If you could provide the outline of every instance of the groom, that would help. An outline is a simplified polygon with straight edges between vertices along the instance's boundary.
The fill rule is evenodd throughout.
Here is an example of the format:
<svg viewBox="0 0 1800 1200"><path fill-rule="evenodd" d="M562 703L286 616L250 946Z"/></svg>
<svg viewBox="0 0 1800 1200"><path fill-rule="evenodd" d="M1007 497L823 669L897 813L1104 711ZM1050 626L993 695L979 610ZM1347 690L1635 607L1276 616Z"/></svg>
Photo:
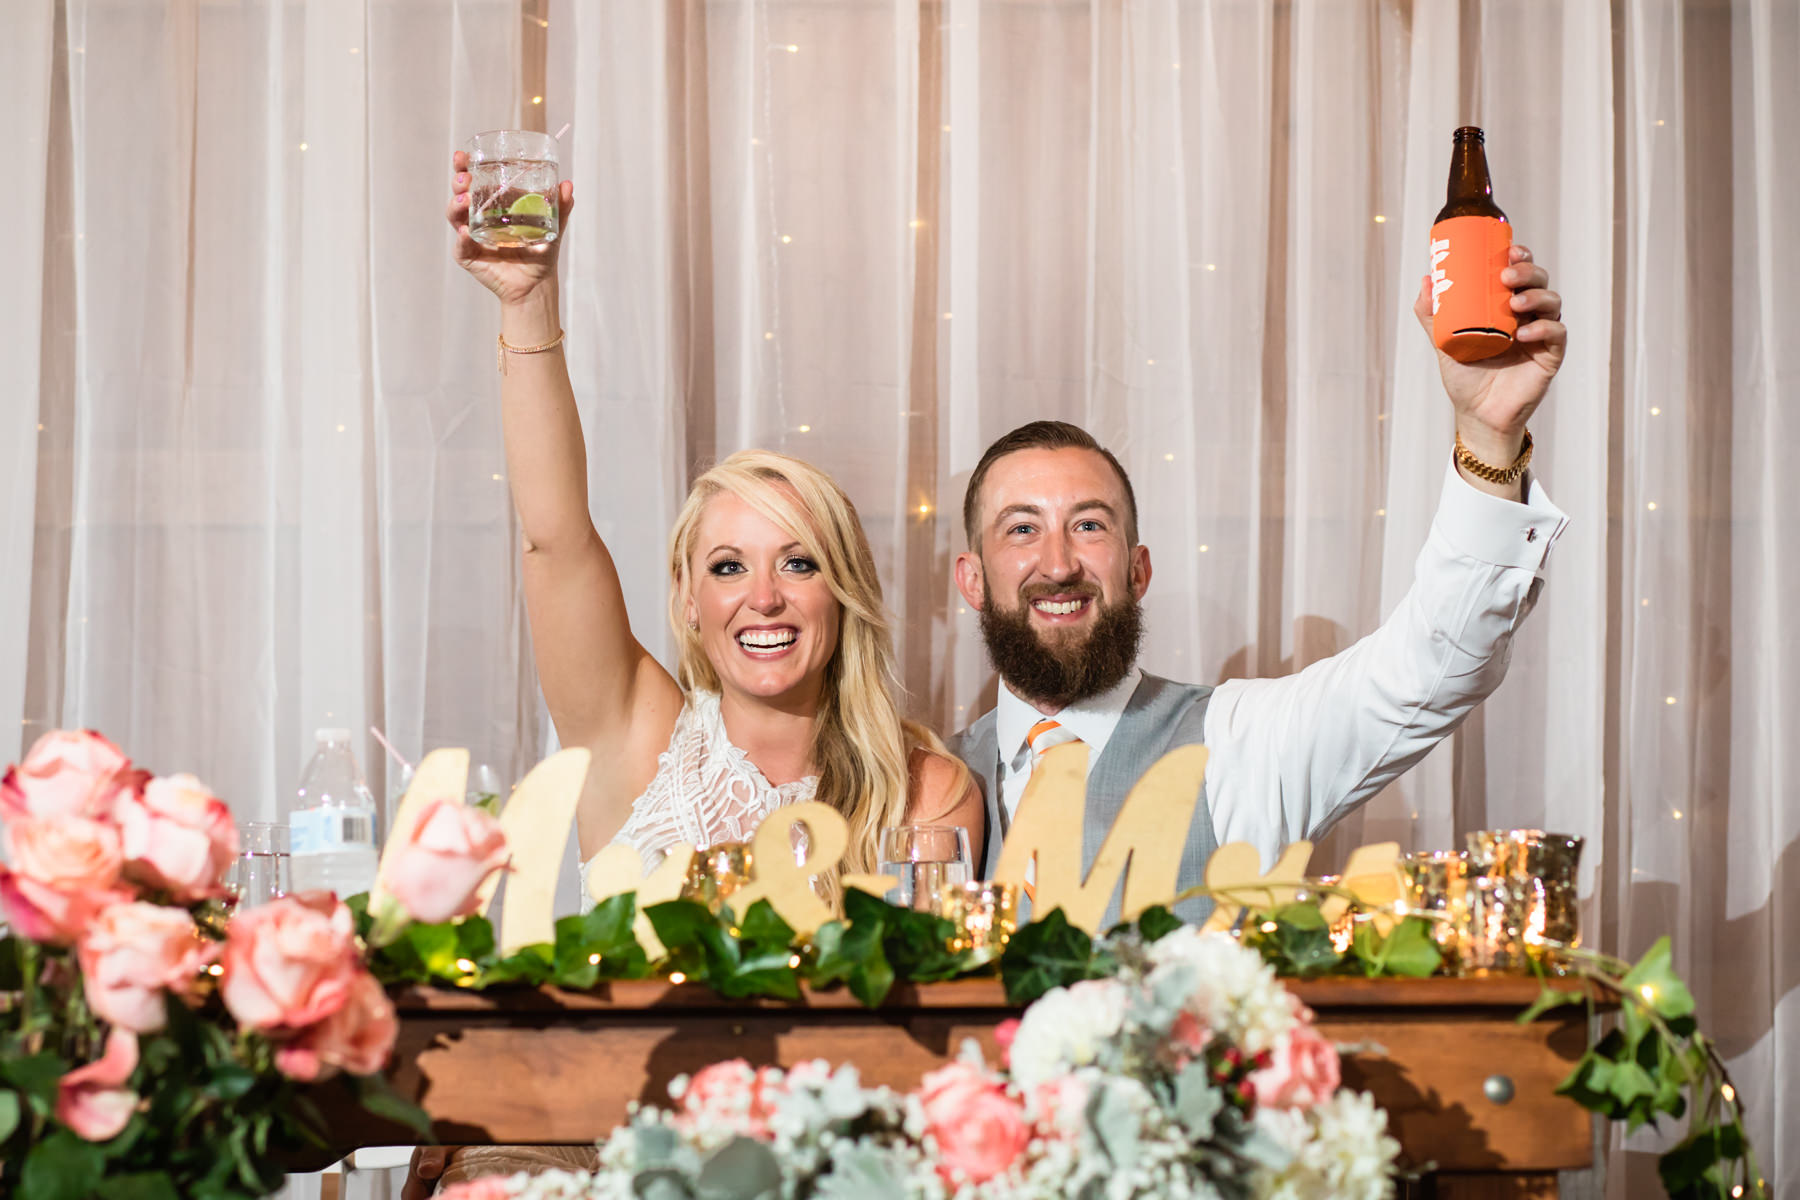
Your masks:
<svg viewBox="0 0 1800 1200"><path fill-rule="evenodd" d="M1519 328L1514 345L1500 356L1467 365L1438 354L1441 377L1455 411L1457 437L1438 510L1410 590L1380 628L1343 652L1281 679L1230 680L1215 687L1174 682L1138 669L1142 599L1152 579L1150 550L1138 541L1134 489L1117 459L1080 428L1058 421L1034 421L998 439L982 456L969 481L963 510L969 550L956 559L957 588L978 614L987 651L1000 677L997 705L950 741L985 791L988 833L982 859L989 878L1033 767L1051 746L1078 739L1090 748L1082 869L1087 871L1131 788L1146 769L1174 747L1200 742L1210 753L1179 871L1180 888L1199 883L1206 860L1219 844L1240 840L1257 846L1266 870L1285 842L1314 837L1420 760L1500 683L1512 637L1537 600L1548 552L1567 520L1526 470L1531 451L1526 426L1562 361L1566 339L1559 298L1526 248L1515 245L1502 280L1513 289ZM1429 280L1414 308L1429 333ZM1182 914L1197 920L1211 905L1197 901Z"/></svg>

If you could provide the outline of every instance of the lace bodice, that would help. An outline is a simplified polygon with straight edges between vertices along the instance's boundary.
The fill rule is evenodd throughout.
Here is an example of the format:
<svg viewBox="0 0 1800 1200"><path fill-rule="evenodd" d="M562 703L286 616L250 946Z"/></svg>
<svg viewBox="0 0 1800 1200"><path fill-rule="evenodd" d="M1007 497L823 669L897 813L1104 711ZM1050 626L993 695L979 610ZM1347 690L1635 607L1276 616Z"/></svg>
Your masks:
<svg viewBox="0 0 1800 1200"><path fill-rule="evenodd" d="M657 771L645 792L635 800L625 824L612 843L630 845L641 854L646 872L653 868L669 847L679 842L699 847L748 840L761 821L778 807L812 799L817 787L816 775L778 786L772 785L741 749L730 742L722 718L719 694L703 691L689 691L667 747L659 757ZM586 864L582 866L582 893L586 898Z"/></svg>

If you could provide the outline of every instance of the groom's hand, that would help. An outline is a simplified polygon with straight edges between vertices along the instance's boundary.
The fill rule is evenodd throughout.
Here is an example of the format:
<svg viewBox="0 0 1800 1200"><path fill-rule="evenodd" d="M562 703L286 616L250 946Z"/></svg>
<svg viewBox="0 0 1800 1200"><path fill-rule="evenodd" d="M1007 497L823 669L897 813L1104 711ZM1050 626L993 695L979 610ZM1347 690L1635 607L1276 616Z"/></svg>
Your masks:
<svg viewBox="0 0 1800 1200"><path fill-rule="evenodd" d="M1562 321L1562 297L1548 288L1549 275L1523 244L1510 247L1509 265L1502 273L1502 282L1513 289L1511 305L1519 321L1513 343L1504 353L1471 363L1462 363L1436 350L1442 381L1455 409L1457 431L1467 449L1480 461L1504 469L1520 455L1527 424L1564 359L1567 331ZM1429 338L1431 331L1431 280L1426 274L1413 310ZM1523 495L1520 484L1497 485L1463 471L1461 475L1475 487L1513 500Z"/></svg>

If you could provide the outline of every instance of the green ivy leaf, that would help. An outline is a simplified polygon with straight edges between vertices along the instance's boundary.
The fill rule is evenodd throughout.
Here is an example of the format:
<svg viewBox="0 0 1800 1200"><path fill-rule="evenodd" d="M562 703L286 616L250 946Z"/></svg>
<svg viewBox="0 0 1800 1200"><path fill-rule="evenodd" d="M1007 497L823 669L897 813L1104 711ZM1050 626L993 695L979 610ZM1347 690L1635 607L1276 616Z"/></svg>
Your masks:
<svg viewBox="0 0 1800 1200"><path fill-rule="evenodd" d="M482 971L479 982L481 987L514 983L537 985L550 981L554 974L552 947L547 943L535 943L521 948L512 954L497 960Z"/></svg>
<svg viewBox="0 0 1800 1200"><path fill-rule="evenodd" d="M1530 1006L1522 1012L1516 1020L1520 1024L1528 1024L1547 1012L1559 1007L1585 1003L1585 995L1580 992L1557 989L1541 984L1539 994Z"/></svg>
<svg viewBox="0 0 1800 1200"><path fill-rule="evenodd" d="M1167 908L1159 905L1153 905L1142 912L1136 922L1137 930L1145 942L1152 943L1182 927L1184 922Z"/></svg>
<svg viewBox="0 0 1800 1200"><path fill-rule="evenodd" d="M1008 1001L1014 1004L1029 1003L1056 987L1113 973L1113 964L1108 956L1095 954L1094 943L1087 933L1068 923L1063 911L1059 908L1015 932L1000 960L1000 970Z"/></svg>
<svg viewBox="0 0 1800 1200"><path fill-rule="evenodd" d="M409 946L430 976L441 979L455 979L464 974L456 968L456 961L460 956L458 948L458 936L455 927L448 923L428 924L415 923L407 927L402 941Z"/></svg>
<svg viewBox="0 0 1800 1200"><path fill-rule="evenodd" d="M893 985L894 973L884 953L882 937L884 928L882 921L865 919L855 924L833 921L821 927L813 935L814 959L807 969L809 981L819 987L842 981L860 1002L869 1007L879 1005Z"/></svg>
<svg viewBox="0 0 1800 1200"><path fill-rule="evenodd" d="M21 1098L17 1092L6 1090L0 1092L0 1143L5 1142L19 1126L22 1114Z"/></svg>
<svg viewBox="0 0 1800 1200"><path fill-rule="evenodd" d="M948 943L955 933L954 922L932 913L892 907L883 924L883 950L898 977L918 982L925 982L952 978L967 971L972 965L969 955L950 951Z"/></svg>
<svg viewBox="0 0 1800 1200"><path fill-rule="evenodd" d="M1442 962L1441 955L1426 922L1415 917L1407 917L1395 925L1382 943L1379 960L1385 974L1406 977L1422 978L1432 975Z"/></svg>
<svg viewBox="0 0 1800 1200"><path fill-rule="evenodd" d="M1670 939L1666 935L1659 939L1622 980L1625 989L1632 994L1624 1007L1628 1015L1633 1008L1632 999L1641 1000L1667 1022L1691 1016L1696 1011L1693 996L1685 984L1673 971Z"/></svg>
<svg viewBox="0 0 1800 1200"><path fill-rule="evenodd" d="M1723 1162L1743 1157L1747 1145L1741 1126L1733 1123L1704 1128L1694 1132L1685 1140L1658 1159L1659 1174L1670 1197L1677 1196L1701 1183Z"/></svg>
<svg viewBox="0 0 1800 1200"><path fill-rule="evenodd" d="M463 919L455 925L459 957L474 961L480 964L493 956L496 946L492 923L485 916L475 915Z"/></svg>
<svg viewBox="0 0 1800 1200"><path fill-rule="evenodd" d="M666 971L680 971L694 982L706 982L708 957L705 940L708 935L719 933L719 919L703 905L696 902L678 899L653 905L643 910L667 952L660 967Z"/></svg>
<svg viewBox="0 0 1800 1200"><path fill-rule="evenodd" d="M792 946L796 932L778 913L766 899L760 899L751 906L741 924L741 936L743 941L760 949L779 948L785 952Z"/></svg>
<svg viewBox="0 0 1800 1200"><path fill-rule="evenodd" d="M105 1172L105 1158L99 1147L83 1140L68 1130L58 1129L36 1145L26 1155L20 1179L22 1195L38 1200L86 1200L96 1189Z"/></svg>

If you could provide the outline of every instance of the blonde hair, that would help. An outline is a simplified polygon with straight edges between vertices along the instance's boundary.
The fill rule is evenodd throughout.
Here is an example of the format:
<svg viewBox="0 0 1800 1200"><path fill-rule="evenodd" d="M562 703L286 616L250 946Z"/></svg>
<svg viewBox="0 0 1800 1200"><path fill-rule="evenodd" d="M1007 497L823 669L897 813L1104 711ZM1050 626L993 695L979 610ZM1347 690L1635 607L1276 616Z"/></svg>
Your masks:
<svg viewBox="0 0 1800 1200"><path fill-rule="evenodd" d="M886 609L869 544L852 502L827 474L801 460L767 450L745 450L731 455L696 479L672 531L670 549L671 588L669 614L678 649L677 678L683 689L720 690L720 680L685 612L693 584L691 568L701 517L708 503L722 492L734 495L800 543L843 609L838 642L827 664L810 756L819 773L816 798L840 812L849 824L850 843L842 864L849 871L873 872L880 830L900 824L906 813L909 788L909 756L915 746L949 758L940 740L926 728L902 719L898 706L891 617Z"/></svg>

